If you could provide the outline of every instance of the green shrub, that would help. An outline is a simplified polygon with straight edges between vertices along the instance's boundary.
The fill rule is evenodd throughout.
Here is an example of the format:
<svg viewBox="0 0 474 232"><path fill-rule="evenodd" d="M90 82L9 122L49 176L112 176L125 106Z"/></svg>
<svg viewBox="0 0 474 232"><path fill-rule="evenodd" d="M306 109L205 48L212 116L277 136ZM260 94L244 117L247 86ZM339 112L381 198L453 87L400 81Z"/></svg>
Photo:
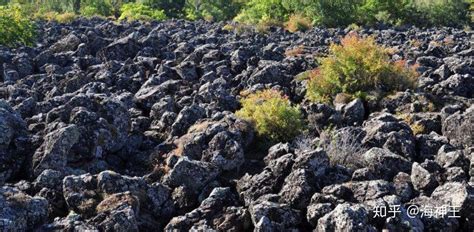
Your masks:
<svg viewBox="0 0 474 232"><path fill-rule="evenodd" d="M87 17L98 16L111 16L113 12L113 7L109 0L90 0L86 1L83 1L83 5L82 5L80 10L80 14Z"/></svg>
<svg viewBox="0 0 474 232"><path fill-rule="evenodd" d="M195 1L197 0L138 0L135 2L140 3L146 5L152 8L153 9L159 9L163 10L167 18L182 18L185 16L184 13L185 6L187 2L203 2L203 0Z"/></svg>
<svg viewBox="0 0 474 232"><path fill-rule="evenodd" d="M465 25L469 23L469 4L464 0L415 0L415 7L419 13L420 20L421 24L429 26L448 26L459 27Z"/></svg>
<svg viewBox="0 0 474 232"><path fill-rule="evenodd" d="M78 17L75 13L69 12L64 12L66 13L57 14L53 20L59 23L70 23L74 21Z"/></svg>
<svg viewBox="0 0 474 232"><path fill-rule="evenodd" d="M330 54L328 57L321 59L320 66L309 75L307 90L307 98L312 101L326 102L331 102L337 94L342 93L358 97L365 97L367 92L374 91L379 93L383 93L400 90L401 91L415 87L417 74L413 68L407 68L405 62L399 61L394 63L390 62L389 51L387 48L377 45L373 38L361 38L355 34L351 34L342 39L341 45L332 44L329 50Z"/></svg>
<svg viewBox="0 0 474 232"><path fill-rule="evenodd" d="M0 6L0 44L11 47L18 45L26 45L30 46L33 45L34 40L36 33L35 25L32 21L21 9L19 5L11 5L7 6Z"/></svg>
<svg viewBox="0 0 474 232"><path fill-rule="evenodd" d="M50 12L37 12L34 16L33 15L34 19L39 20L50 21L48 22L54 21L60 23L70 23L74 21L78 16L74 13L70 12L60 13L52 11L48 11Z"/></svg>
<svg viewBox="0 0 474 232"><path fill-rule="evenodd" d="M237 15L241 8L243 4L238 1L232 0L204 0L200 1L188 0L186 6L185 10L186 14L186 18L191 20L204 19L214 21L222 21L229 20L233 18Z"/></svg>
<svg viewBox="0 0 474 232"><path fill-rule="evenodd" d="M367 0L358 8L358 23L365 25L372 25L378 23L395 24L408 23L407 18L414 13L411 7L410 1L404 0Z"/></svg>
<svg viewBox="0 0 474 232"><path fill-rule="evenodd" d="M244 23L255 24L267 21L274 21L285 22L289 14L288 10L282 5L282 0L251 0L247 2L247 3L245 8L236 16L235 21Z"/></svg>
<svg viewBox="0 0 474 232"><path fill-rule="evenodd" d="M281 142L288 141L300 134L303 126L301 118L301 113L298 107L292 106L290 101L278 91L274 90L264 90L247 96L241 100L242 105L242 109L235 113L237 116L249 121L254 125L259 137L265 141L274 142Z"/></svg>
<svg viewBox="0 0 474 232"><path fill-rule="evenodd" d="M162 20L166 19L166 16L163 10L157 10L143 4L137 3L126 3L128 4L124 4L121 8L121 15L118 20L141 20L145 21L152 20Z"/></svg>
<svg viewBox="0 0 474 232"><path fill-rule="evenodd" d="M287 11L295 13L300 13L312 19L313 23L316 25L331 27L346 26L352 23L356 22L357 16L357 12L358 8L363 0L315 0L311 1L301 0L282 0L283 5Z"/></svg>
<svg viewBox="0 0 474 232"><path fill-rule="evenodd" d="M312 1L300 0L282 0L282 4L288 12L292 12L301 13L311 18L316 25L329 26L329 27L346 26L352 23L357 23L361 25L372 25L376 23L399 24L412 24L420 26L453 26L458 27L469 23L469 4L464 0L316 0Z"/></svg>
<svg viewBox="0 0 474 232"><path fill-rule="evenodd" d="M312 25L311 20L308 18L300 14L292 14L289 19L286 23L286 29L291 32L303 31L303 32L308 30L311 29Z"/></svg>

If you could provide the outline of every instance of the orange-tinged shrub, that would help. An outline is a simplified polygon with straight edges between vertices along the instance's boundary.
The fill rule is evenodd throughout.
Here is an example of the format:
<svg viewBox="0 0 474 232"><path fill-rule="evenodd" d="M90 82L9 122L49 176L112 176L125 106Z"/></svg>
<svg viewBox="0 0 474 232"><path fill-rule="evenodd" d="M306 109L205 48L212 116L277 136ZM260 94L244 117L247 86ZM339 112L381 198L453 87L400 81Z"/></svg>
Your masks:
<svg viewBox="0 0 474 232"><path fill-rule="evenodd" d="M286 23L285 25L287 30L291 32L303 31L303 32L308 30L311 29L312 25L312 23L310 19L300 14L292 14L289 19Z"/></svg>
<svg viewBox="0 0 474 232"><path fill-rule="evenodd" d="M414 67L407 67L406 62L404 61L391 62L389 56L391 49L378 45L372 37L362 38L355 34L349 34L341 40L341 44L331 44L329 51L329 56L321 59L319 68L309 75L307 90L307 98L312 101L327 102L331 102L338 93L344 93L359 97L365 96L367 92L373 91L381 93L386 93L414 88L416 84L417 74Z"/></svg>

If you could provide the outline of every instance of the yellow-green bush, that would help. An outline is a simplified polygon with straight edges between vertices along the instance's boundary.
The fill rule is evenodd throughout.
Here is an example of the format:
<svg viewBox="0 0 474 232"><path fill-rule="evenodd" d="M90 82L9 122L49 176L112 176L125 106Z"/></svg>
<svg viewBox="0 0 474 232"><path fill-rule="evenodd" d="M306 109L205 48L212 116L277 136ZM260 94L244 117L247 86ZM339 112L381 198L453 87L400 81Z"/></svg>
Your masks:
<svg viewBox="0 0 474 232"><path fill-rule="evenodd" d="M52 11L46 12L41 12L37 12L34 16L34 18L38 20L51 21L49 22L54 21L60 23L70 23L74 21L78 17L75 13L69 12L60 13Z"/></svg>
<svg viewBox="0 0 474 232"><path fill-rule="evenodd" d="M236 112L237 116L249 121L253 124L259 137L265 141L278 142L288 141L292 139L300 133L303 127L303 125L299 108L291 105L291 103L287 97L282 95L279 91L273 90L264 90L248 95L241 100L242 107L243 108Z"/></svg>
<svg viewBox="0 0 474 232"><path fill-rule="evenodd" d="M10 5L8 6L0 6L0 44L5 46L26 45L31 45L33 44L36 33L35 25L21 9L19 5Z"/></svg>
<svg viewBox="0 0 474 232"><path fill-rule="evenodd" d="M121 8L121 14L119 18L119 20L139 20L143 21L156 20L162 20L166 19L166 16L163 10L160 10L154 9L146 5L138 3L126 3L128 4L124 4Z"/></svg>
<svg viewBox="0 0 474 232"><path fill-rule="evenodd" d="M77 17L78 16L74 13L70 12L67 12L56 15L56 16L54 20L60 23L70 23L74 21Z"/></svg>
<svg viewBox="0 0 474 232"><path fill-rule="evenodd" d="M303 31L303 32L308 30L311 29L312 25L312 23L310 19L300 14L292 14L289 19L286 23L286 29L291 32Z"/></svg>
<svg viewBox="0 0 474 232"><path fill-rule="evenodd" d="M343 38L340 45L332 44L329 50L329 56L321 59L320 65L317 69L310 73L307 88L307 98L312 101L327 102L331 102L338 93L342 93L363 98L367 92L374 91L380 93L388 93L394 91L401 91L415 87L417 74L413 67L408 68L404 61L390 62L390 50L377 44L372 37L362 38L355 34L351 34Z"/></svg>

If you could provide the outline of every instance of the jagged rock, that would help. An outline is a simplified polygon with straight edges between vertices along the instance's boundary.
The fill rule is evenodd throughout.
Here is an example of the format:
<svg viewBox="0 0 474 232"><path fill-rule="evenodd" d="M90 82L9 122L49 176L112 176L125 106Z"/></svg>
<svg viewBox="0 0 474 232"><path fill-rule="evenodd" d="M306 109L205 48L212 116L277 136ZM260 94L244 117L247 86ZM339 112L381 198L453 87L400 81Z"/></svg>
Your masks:
<svg viewBox="0 0 474 232"><path fill-rule="evenodd" d="M26 157L28 149L28 137L26 129L26 124L22 118L10 107L8 103L3 100L0 100L0 184L1 184L13 177L19 172L22 164Z"/></svg>
<svg viewBox="0 0 474 232"><path fill-rule="evenodd" d="M5 231L13 231L17 230L22 231L32 230L41 224L46 222L48 215L47 205L48 203L46 199L39 197L32 197L15 188L3 186L0 190L0 230Z"/></svg>
<svg viewBox="0 0 474 232"><path fill-rule="evenodd" d="M202 188L216 178L219 172L215 166L206 162L196 161L192 161L185 157L178 160L171 171L164 177L164 183L172 187L185 186L191 190L196 192L202 190Z"/></svg>
<svg viewBox="0 0 474 232"><path fill-rule="evenodd" d="M51 169L59 171L63 171L67 164L68 156L70 150L79 140L80 134L77 126L73 124L63 128L54 131L45 136L45 140L40 149L34 154L33 159L34 176L39 175L42 171L47 169Z"/></svg>
<svg viewBox="0 0 474 232"><path fill-rule="evenodd" d="M249 228L249 221L248 212L244 209L240 207L235 207L236 203L236 200L229 188L216 188L210 193L209 197L202 201L200 206L194 210L184 215L173 218L165 228L165 231L198 229L215 230L220 230L241 231Z"/></svg>
<svg viewBox="0 0 474 232"><path fill-rule="evenodd" d="M176 69L176 71L180 77L184 80L189 81L193 81L198 79L199 77L197 73L196 68L194 63L189 61L187 62L182 62Z"/></svg>
<svg viewBox="0 0 474 232"><path fill-rule="evenodd" d="M463 150L455 150L451 148L451 147L447 145L443 145L438 151L437 156L436 154L435 160L440 166L444 168L455 167L459 167L465 170L468 170L469 162L469 156L468 158Z"/></svg>
<svg viewBox="0 0 474 232"><path fill-rule="evenodd" d="M203 108L197 105L193 104L193 105L189 107L185 107L181 110L171 128L171 135L183 135L189 127L195 123L198 120L203 117L205 112Z"/></svg>
<svg viewBox="0 0 474 232"><path fill-rule="evenodd" d="M358 125L362 124L363 121L365 116L365 110L364 105L361 99L356 99L343 106L342 112L342 114L344 122L348 125Z"/></svg>
<svg viewBox="0 0 474 232"><path fill-rule="evenodd" d="M244 154L243 149L239 142L235 141L228 132L221 132L217 133L209 143L209 148L203 156L202 160L213 164L223 170L233 170L239 168L243 164L244 160Z"/></svg>
<svg viewBox="0 0 474 232"><path fill-rule="evenodd" d="M96 232L100 231L95 226L91 225L86 222L83 221L80 215L76 214L72 212L63 218L58 218L60 217L55 218L53 222L52 223L43 225L42 227L37 230L43 232L50 231L87 231Z"/></svg>
<svg viewBox="0 0 474 232"><path fill-rule="evenodd" d="M81 39L75 34L74 33L70 33L62 39L57 42L50 47L50 51L56 53L70 51L74 51L78 46L81 42Z"/></svg>
<svg viewBox="0 0 474 232"><path fill-rule="evenodd" d="M402 202L406 202L410 200L414 194L414 189L413 184L411 181L411 177L408 173L400 172L394 177L393 181L396 195L400 197Z"/></svg>
<svg viewBox="0 0 474 232"><path fill-rule="evenodd" d="M473 124L474 118L474 106L470 106L464 113L458 112L448 117L443 121L442 127L443 134L449 139L451 144L456 145L462 146L469 147L474 145L474 131L473 127L474 123Z"/></svg>
<svg viewBox="0 0 474 232"><path fill-rule="evenodd" d="M100 202L100 193L96 190L97 186L97 178L89 174L86 174L78 176L66 176L63 180L63 195L69 208L80 214L85 216L89 216L94 213L96 207Z"/></svg>
<svg viewBox="0 0 474 232"><path fill-rule="evenodd" d="M414 187L417 191L426 192L431 192L437 185L437 183L435 177L428 171L419 164L416 162L412 164L411 177L411 182L413 183Z"/></svg>
<svg viewBox="0 0 474 232"><path fill-rule="evenodd" d="M376 231L376 229L368 224L368 213L364 208L359 205L351 205L346 203L338 205L335 209L318 220L318 224L315 230L322 231Z"/></svg>
<svg viewBox="0 0 474 232"><path fill-rule="evenodd" d="M368 169L372 172L374 176L378 176L387 180L391 180L399 172L409 172L411 165L409 161L402 157L393 153L388 150L379 148L371 148L370 150L363 154L364 163L366 164Z"/></svg>
<svg viewBox="0 0 474 232"><path fill-rule="evenodd" d="M418 135L416 137L416 147L418 151L418 159L419 161L423 161L426 159L433 159L437 153L440 148L445 144L448 144L448 139L445 137L438 134L434 132L429 133L428 135L424 134Z"/></svg>
<svg viewBox="0 0 474 232"><path fill-rule="evenodd" d="M260 201L251 204L249 208L251 218L256 231L282 231L295 230L301 222L301 212L293 209L286 205L264 200Z"/></svg>
<svg viewBox="0 0 474 232"><path fill-rule="evenodd" d="M281 197L280 201L288 204L294 208L301 209L305 208L309 204L311 197L315 191L319 190L321 187L319 183L323 178L329 165L329 159L324 151L320 149L309 152L305 152L298 154L294 162L291 173L286 177L282 188L279 194Z"/></svg>

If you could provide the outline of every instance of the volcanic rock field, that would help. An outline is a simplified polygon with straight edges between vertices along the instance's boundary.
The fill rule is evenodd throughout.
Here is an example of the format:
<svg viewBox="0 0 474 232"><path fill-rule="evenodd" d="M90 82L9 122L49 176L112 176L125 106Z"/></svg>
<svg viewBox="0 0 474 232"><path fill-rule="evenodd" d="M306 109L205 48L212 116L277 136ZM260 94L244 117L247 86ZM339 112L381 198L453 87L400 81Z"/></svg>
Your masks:
<svg viewBox="0 0 474 232"><path fill-rule="evenodd" d="M326 55L331 42L336 43L351 30L314 28L306 32L290 33L280 28L271 28L263 34L250 26L224 31L225 23L191 22L180 20L145 23L118 23L98 18L77 20L70 24L42 23L39 38L35 47L0 48L0 231L316 231L474 231L474 159L474 33L452 28L395 28L359 29L360 36L374 36L379 43L393 49L392 60L404 60L418 66L418 88L391 94L378 101L356 99L348 103L322 104L305 101L306 81L295 76L317 67L317 58ZM308 128L307 132L290 142L273 144L267 149L259 149L252 124L233 115L240 107L240 92L253 92L264 89L275 89L284 93L295 105L299 104ZM435 207L456 205L456 215L411 215L410 207ZM396 215L376 215L376 208L398 206ZM339 153L355 153L341 164L335 161ZM328 140L324 135L329 126L337 136Z"/></svg>

